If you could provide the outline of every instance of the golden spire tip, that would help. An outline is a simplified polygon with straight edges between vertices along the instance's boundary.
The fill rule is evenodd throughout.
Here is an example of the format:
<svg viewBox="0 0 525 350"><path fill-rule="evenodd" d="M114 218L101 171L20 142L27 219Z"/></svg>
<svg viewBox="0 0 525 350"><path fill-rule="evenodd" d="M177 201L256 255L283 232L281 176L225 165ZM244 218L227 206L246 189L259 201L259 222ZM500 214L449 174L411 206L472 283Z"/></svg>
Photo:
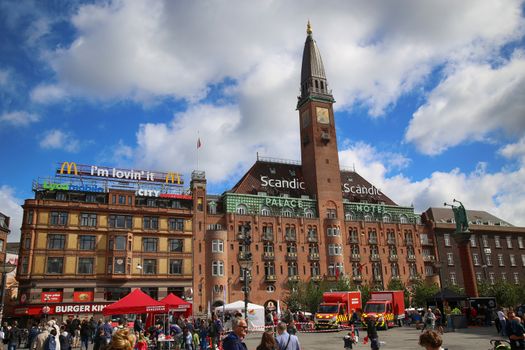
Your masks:
<svg viewBox="0 0 525 350"><path fill-rule="evenodd" d="M313 31L312 32L312 28L309 20L308 19L307 27L307 31L306 31L308 35L311 35Z"/></svg>

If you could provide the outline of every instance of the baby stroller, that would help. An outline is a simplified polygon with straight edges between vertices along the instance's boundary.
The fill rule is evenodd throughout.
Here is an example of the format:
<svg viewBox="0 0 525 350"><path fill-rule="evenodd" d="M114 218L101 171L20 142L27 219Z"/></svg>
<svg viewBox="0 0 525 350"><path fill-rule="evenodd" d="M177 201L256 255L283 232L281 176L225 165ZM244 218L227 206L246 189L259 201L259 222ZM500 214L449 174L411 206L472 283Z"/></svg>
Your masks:
<svg viewBox="0 0 525 350"><path fill-rule="evenodd" d="M492 347L488 350L510 350L511 348L509 341L505 340L497 339L492 339L491 338L490 343Z"/></svg>

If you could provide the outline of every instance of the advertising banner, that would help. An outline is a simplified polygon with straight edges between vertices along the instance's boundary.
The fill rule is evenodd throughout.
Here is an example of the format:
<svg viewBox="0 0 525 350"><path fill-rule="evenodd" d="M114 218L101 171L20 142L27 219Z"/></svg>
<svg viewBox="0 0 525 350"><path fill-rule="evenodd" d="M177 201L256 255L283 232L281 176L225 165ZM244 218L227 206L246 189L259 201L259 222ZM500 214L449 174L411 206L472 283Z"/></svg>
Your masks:
<svg viewBox="0 0 525 350"><path fill-rule="evenodd" d="M63 293L61 292L42 292L41 295L41 302L46 303L58 303L62 302L63 298Z"/></svg>
<svg viewBox="0 0 525 350"><path fill-rule="evenodd" d="M73 295L73 301L76 302L90 302L94 300L94 292L90 291L82 291L80 292L74 292Z"/></svg>

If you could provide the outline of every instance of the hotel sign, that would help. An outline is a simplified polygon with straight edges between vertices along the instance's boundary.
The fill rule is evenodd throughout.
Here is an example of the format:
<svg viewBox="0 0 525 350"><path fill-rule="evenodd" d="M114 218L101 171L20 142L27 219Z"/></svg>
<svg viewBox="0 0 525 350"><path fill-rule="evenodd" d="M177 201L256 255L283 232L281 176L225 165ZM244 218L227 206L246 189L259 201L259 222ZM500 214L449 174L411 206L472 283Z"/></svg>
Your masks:
<svg viewBox="0 0 525 350"><path fill-rule="evenodd" d="M57 170L57 174L64 175L99 177L117 180L129 180L149 182L161 182L181 185L184 183L181 174L176 172L166 172L168 173L130 169L124 169L113 167L114 168L94 165L79 165L74 162L66 162L61 163L61 165Z"/></svg>

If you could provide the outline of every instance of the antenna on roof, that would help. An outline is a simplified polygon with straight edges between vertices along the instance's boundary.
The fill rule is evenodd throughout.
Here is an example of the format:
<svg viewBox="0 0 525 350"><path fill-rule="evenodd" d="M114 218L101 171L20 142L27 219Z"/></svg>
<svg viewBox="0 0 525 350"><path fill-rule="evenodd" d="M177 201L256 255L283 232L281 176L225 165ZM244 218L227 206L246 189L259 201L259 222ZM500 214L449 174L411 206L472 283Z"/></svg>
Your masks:
<svg viewBox="0 0 525 350"><path fill-rule="evenodd" d="M256 155L256 159L258 162L259 158L259 155L257 150Z"/></svg>
<svg viewBox="0 0 525 350"><path fill-rule="evenodd" d="M356 172L355 167L355 163L353 163L353 172Z"/></svg>

